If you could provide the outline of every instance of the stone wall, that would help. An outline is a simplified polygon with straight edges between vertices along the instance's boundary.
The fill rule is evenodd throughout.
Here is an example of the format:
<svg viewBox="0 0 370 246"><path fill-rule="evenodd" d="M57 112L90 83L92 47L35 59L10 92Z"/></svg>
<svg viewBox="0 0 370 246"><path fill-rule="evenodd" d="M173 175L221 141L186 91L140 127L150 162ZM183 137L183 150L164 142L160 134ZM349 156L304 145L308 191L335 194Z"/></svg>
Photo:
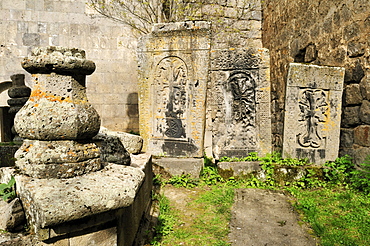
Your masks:
<svg viewBox="0 0 370 246"><path fill-rule="evenodd" d="M263 2L263 45L270 50L271 62L272 106L272 126L274 149L281 150L282 143L284 104L288 66L290 62L299 62L323 65L344 67L346 71L343 101L341 129L340 155L348 154L354 157L357 163L362 161L366 155L370 154L370 139L368 135L370 127L370 71L369 50L370 40L369 36L370 28L370 2L366 0L341 0L335 1L303 0L290 1L284 0L268 0Z"/></svg>
<svg viewBox="0 0 370 246"><path fill-rule="evenodd" d="M51 45L55 46L74 47L84 49L88 55L88 59L95 60L97 68L96 72L87 78L88 97L102 118L102 125L112 130L121 131L138 131L137 83L136 40L131 34L129 29L117 23L96 14L88 7L85 0L1 0L0 8L0 81L10 81L10 75L17 73L24 73L20 63L22 58L28 55L34 47ZM6 105L7 96L5 92L0 95L0 105ZM30 75L26 75L26 83L32 87Z"/></svg>

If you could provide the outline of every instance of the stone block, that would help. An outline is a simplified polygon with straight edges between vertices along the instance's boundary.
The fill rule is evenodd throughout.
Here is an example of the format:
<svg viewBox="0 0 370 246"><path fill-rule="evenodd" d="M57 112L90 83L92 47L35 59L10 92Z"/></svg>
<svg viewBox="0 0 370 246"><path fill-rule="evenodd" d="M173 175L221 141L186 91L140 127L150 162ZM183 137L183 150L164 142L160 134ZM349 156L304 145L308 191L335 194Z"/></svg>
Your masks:
<svg viewBox="0 0 370 246"><path fill-rule="evenodd" d="M214 118L211 126L213 146L213 155L217 160L223 156L236 157L245 157L251 152L257 152L261 155L271 152L271 111L269 65L269 52L265 49L241 49L213 50L210 63L211 75L213 86L209 91L212 91L212 114Z"/></svg>
<svg viewBox="0 0 370 246"><path fill-rule="evenodd" d="M352 107L345 107L343 111L342 122L343 123L341 123L343 127L352 127L350 126L358 125L360 122L360 116L359 118L360 110L360 106L354 106Z"/></svg>
<svg viewBox="0 0 370 246"><path fill-rule="evenodd" d="M249 161L247 162L218 162L217 164L217 168L219 173L223 178L227 179L231 177L244 177L252 174L256 174L262 171L260 164L260 162L254 161Z"/></svg>
<svg viewBox="0 0 370 246"><path fill-rule="evenodd" d="M103 163L112 163L124 165L129 165L131 161L129 152L127 151L118 137L101 133L98 133L93 139L99 142L96 143L99 145L100 151L100 157Z"/></svg>
<svg viewBox="0 0 370 246"><path fill-rule="evenodd" d="M362 102L362 95L360 89L360 85L358 84L350 84L345 87L344 98L345 96L345 103L346 105L361 104Z"/></svg>
<svg viewBox="0 0 370 246"><path fill-rule="evenodd" d="M361 121L362 122L366 124L370 124L370 101L366 100L364 100L363 99L362 104L360 107L359 117Z"/></svg>
<svg viewBox="0 0 370 246"><path fill-rule="evenodd" d="M360 85L360 90L362 94L363 99L366 100L370 100L370 77L367 73L367 75L363 77L359 85Z"/></svg>
<svg viewBox="0 0 370 246"><path fill-rule="evenodd" d="M67 179L45 179L31 178L26 176L16 175L17 191L21 199L29 221L35 228L37 234L41 228L49 227L75 220L130 206L133 202L137 192L143 182L145 175L143 171L137 168L126 166L113 164L109 164L103 170ZM41 230L39 235L43 240L48 238L49 234L44 235Z"/></svg>
<svg viewBox="0 0 370 246"><path fill-rule="evenodd" d="M16 165L21 171L24 174L37 178L68 178L99 170L101 169L100 150L94 142L78 142L69 140L61 141L24 140L22 145L17 151L14 156L17 160Z"/></svg>
<svg viewBox="0 0 370 246"><path fill-rule="evenodd" d="M354 146L353 151L351 156L353 159L352 158L353 163L358 165L362 163L367 159L370 154L370 148L368 147Z"/></svg>
<svg viewBox="0 0 370 246"><path fill-rule="evenodd" d="M139 74L139 93L140 133L144 140L143 151L151 153L158 156L163 155L171 157L202 157L204 136L206 88L208 73L210 38L208 22L201 21L199 22L180 22L154 25L152 33L141 38L138 50Z"/></svg>
<svg viewBox="0 0 370 246"><path fill-rule="evenodd" d="M115 227L114 227L106 229L97 231L98 232L91 232L91 233L78 236L70 238L69 241L69 246L115 246L120 244L117 241L117 228Z"/></svg>
<svg viewBox="0 0 370 246"><path fill-rule="evenodd" d="M370 126L368 125L359 125L361 126L357 126L354 130L354 143L361 146L366 147L370 147Z"/></svg>
<svg viewBox="0 0 370 246"><path fill-rule="evenodd" d="M25 222L25 214L22 207L21 202L19 198L14 199L8 203L4 201L0 200L0 229L7 231L14 231L21 230L23 229L23 225Z"/></svg>
<svg viewBox="0 0 370 246"><path fill-rule="evenodd" d="M302 158L307 158L311 162L320 165L324 164L328 160L334 161L338 156L339 146L342 99L344 76L344 68L336 67L330 67L311 65L307 65L295 63L291 63L289 70L287 82L286 95L284 128L283 151L283 157Z"/></svg>
<svg viewBox="0 0 370 246"><path fill-rule="evenodd" d="M40 34L36 33L24 33L23 36L23 45L28 46L39 46L40 44Z"/></svg>
<svg viewBox="0 0 370 246"><path fill-rule="evenodd" d="M340 139L340 147L343 148L351 148L354 142L354 130L352 129L345 128L341 128Z"/></svg>
<svg viewBox="0 0 370 246"><path fill-rule="evenodd" d="M115 131L111 131L104 127L100 127L100 133L112 136L118 137L125 148L129 153L136 154L140 153L143 146L143 138L140 136L124 132Z"/></svg>
<svg viewBox="0 0 370 246"><path fill-rule="evenodd" d="M153 159L153 169L156 174L160 174L167 178L175 176L187 175L188 174L194 178L199 178L200 172L202 171L204 164L203 158L170 158L159 158Z"/></svg>

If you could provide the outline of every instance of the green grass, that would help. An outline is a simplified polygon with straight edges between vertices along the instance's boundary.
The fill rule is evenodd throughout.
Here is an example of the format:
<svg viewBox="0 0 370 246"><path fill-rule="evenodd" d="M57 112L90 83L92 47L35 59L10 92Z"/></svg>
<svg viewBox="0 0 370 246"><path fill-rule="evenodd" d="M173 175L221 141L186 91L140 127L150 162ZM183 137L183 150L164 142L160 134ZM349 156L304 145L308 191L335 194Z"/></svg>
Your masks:
<svg viewBox="0 0 370 246"><path fill-rule="evenodd" d="M186 205L186 210L191 211L191 213L185 213L178 207L172 206L170 210L163 211L162 218L171 218L164 221L168 224L164 226L163 224L159 226L167 229L159 229L162 231L169 232L170 227L172 232L163 234L152 241L152 245L161 245L165 246L180 245L215 245L224 246L229 245L228 240L229 229L228 224L230 217L230 213L234 195L234 189L225 186L221 187L213 186L214 187L202 188L191 188L192 190L196 190L198 192L190 196L190 200ZM182 188L174 188L180 190Z"/></svg>
<svg viewBox="0 0 370 246"><path fill-rule="evenodd" d="M168 213L170 226L164 226L163 233L159 240L153 241L151 245L230 245L228 241L230 213L233 202L235 188L256 188L286 190L294 197L292 204L301 215L302 220L307 224L323 246L340 245L356 245L360 246L370 245L370 158L361 165L362 170L356 170L348 157L342 157L333 162L328 162L324 167L323 176L319 177L310 171L300 180L282 186L272 177L274 165L302 166L305 160L283 159L276 154L261 158L252 153L251 159L259 158L266 173L266 179L262 181L253 176L246 179L231 178L226 180L221 177L214 166L208 163L204 169L200 179L193 179L186 175L172 178L162 184L169 185L195 192L186 206L186 210L193 211L190 217L168 203L163 214L164 218Z"/></svg>
<svg viewBox="0 0 370 246"><path fill-rule="evenodd" d="M370 197L360 192L349 189L341 188L321 188L319 189L311 189L306 190L302 189L291 190L297 200L294 205L302 214L302 219L310 224L315 234L319 237L322 245L370 245Z"/></svg>

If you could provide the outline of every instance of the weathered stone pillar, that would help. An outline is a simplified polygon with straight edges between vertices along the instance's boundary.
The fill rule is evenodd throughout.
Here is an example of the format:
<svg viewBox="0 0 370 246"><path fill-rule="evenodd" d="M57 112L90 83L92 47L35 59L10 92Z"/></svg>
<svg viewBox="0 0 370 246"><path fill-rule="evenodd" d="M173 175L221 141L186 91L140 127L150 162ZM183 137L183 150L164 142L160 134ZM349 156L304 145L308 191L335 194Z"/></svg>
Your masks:
<svg viewBox="0 0 370 246"><path fill-rule="evenodd" d="M22 63L23 68L32 74L34 85L31 95L24 107L20 109L15 118L15 130L22 138L26 139L21 147L15 154L17 160L16 164L24 174L39 178L67 178L93 171L99 170L101 166L98 147L90 139L98 133L100 126L100 116L88 101L86 95L85 80L86 76L94 72L95 68L94 62L85 59L85 51L78 49L71 49L59 47L36 48L30 57L24 59Z"/></svg>
<svg viewBox="0 0 370 246"><path fill-rule="evenodd" d="M22 107L27 101L28 100L31 93L31 89L25 85L25 75L23 74L15 74L10 77L12 82L12 87L8 89L8 94L10 98L7 102L10 107L9 112L12 116L12 122L13 122L15 115ZM21 139L18 134L15 130L14 127L14 122L13 125L11 129L11 131L14 136L13 141L20 142L22 141L22 137Z"/></svg>

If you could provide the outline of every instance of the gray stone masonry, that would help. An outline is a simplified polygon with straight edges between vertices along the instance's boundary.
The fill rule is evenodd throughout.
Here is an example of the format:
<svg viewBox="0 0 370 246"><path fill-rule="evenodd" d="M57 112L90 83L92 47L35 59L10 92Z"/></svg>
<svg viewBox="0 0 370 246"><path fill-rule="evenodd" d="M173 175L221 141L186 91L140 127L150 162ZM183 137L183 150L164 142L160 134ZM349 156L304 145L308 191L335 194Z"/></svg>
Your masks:
<svg viewBox="0 0 370 246"><path fill-rule="evenodd" d="M311 162L319 165L323 164L327 161L334 161L338 156L339 147L343 86L344 72L344 68L291 63L288 76L286 96L284 130L283 153L283 157L300 158L307 158Z"/></svg>

